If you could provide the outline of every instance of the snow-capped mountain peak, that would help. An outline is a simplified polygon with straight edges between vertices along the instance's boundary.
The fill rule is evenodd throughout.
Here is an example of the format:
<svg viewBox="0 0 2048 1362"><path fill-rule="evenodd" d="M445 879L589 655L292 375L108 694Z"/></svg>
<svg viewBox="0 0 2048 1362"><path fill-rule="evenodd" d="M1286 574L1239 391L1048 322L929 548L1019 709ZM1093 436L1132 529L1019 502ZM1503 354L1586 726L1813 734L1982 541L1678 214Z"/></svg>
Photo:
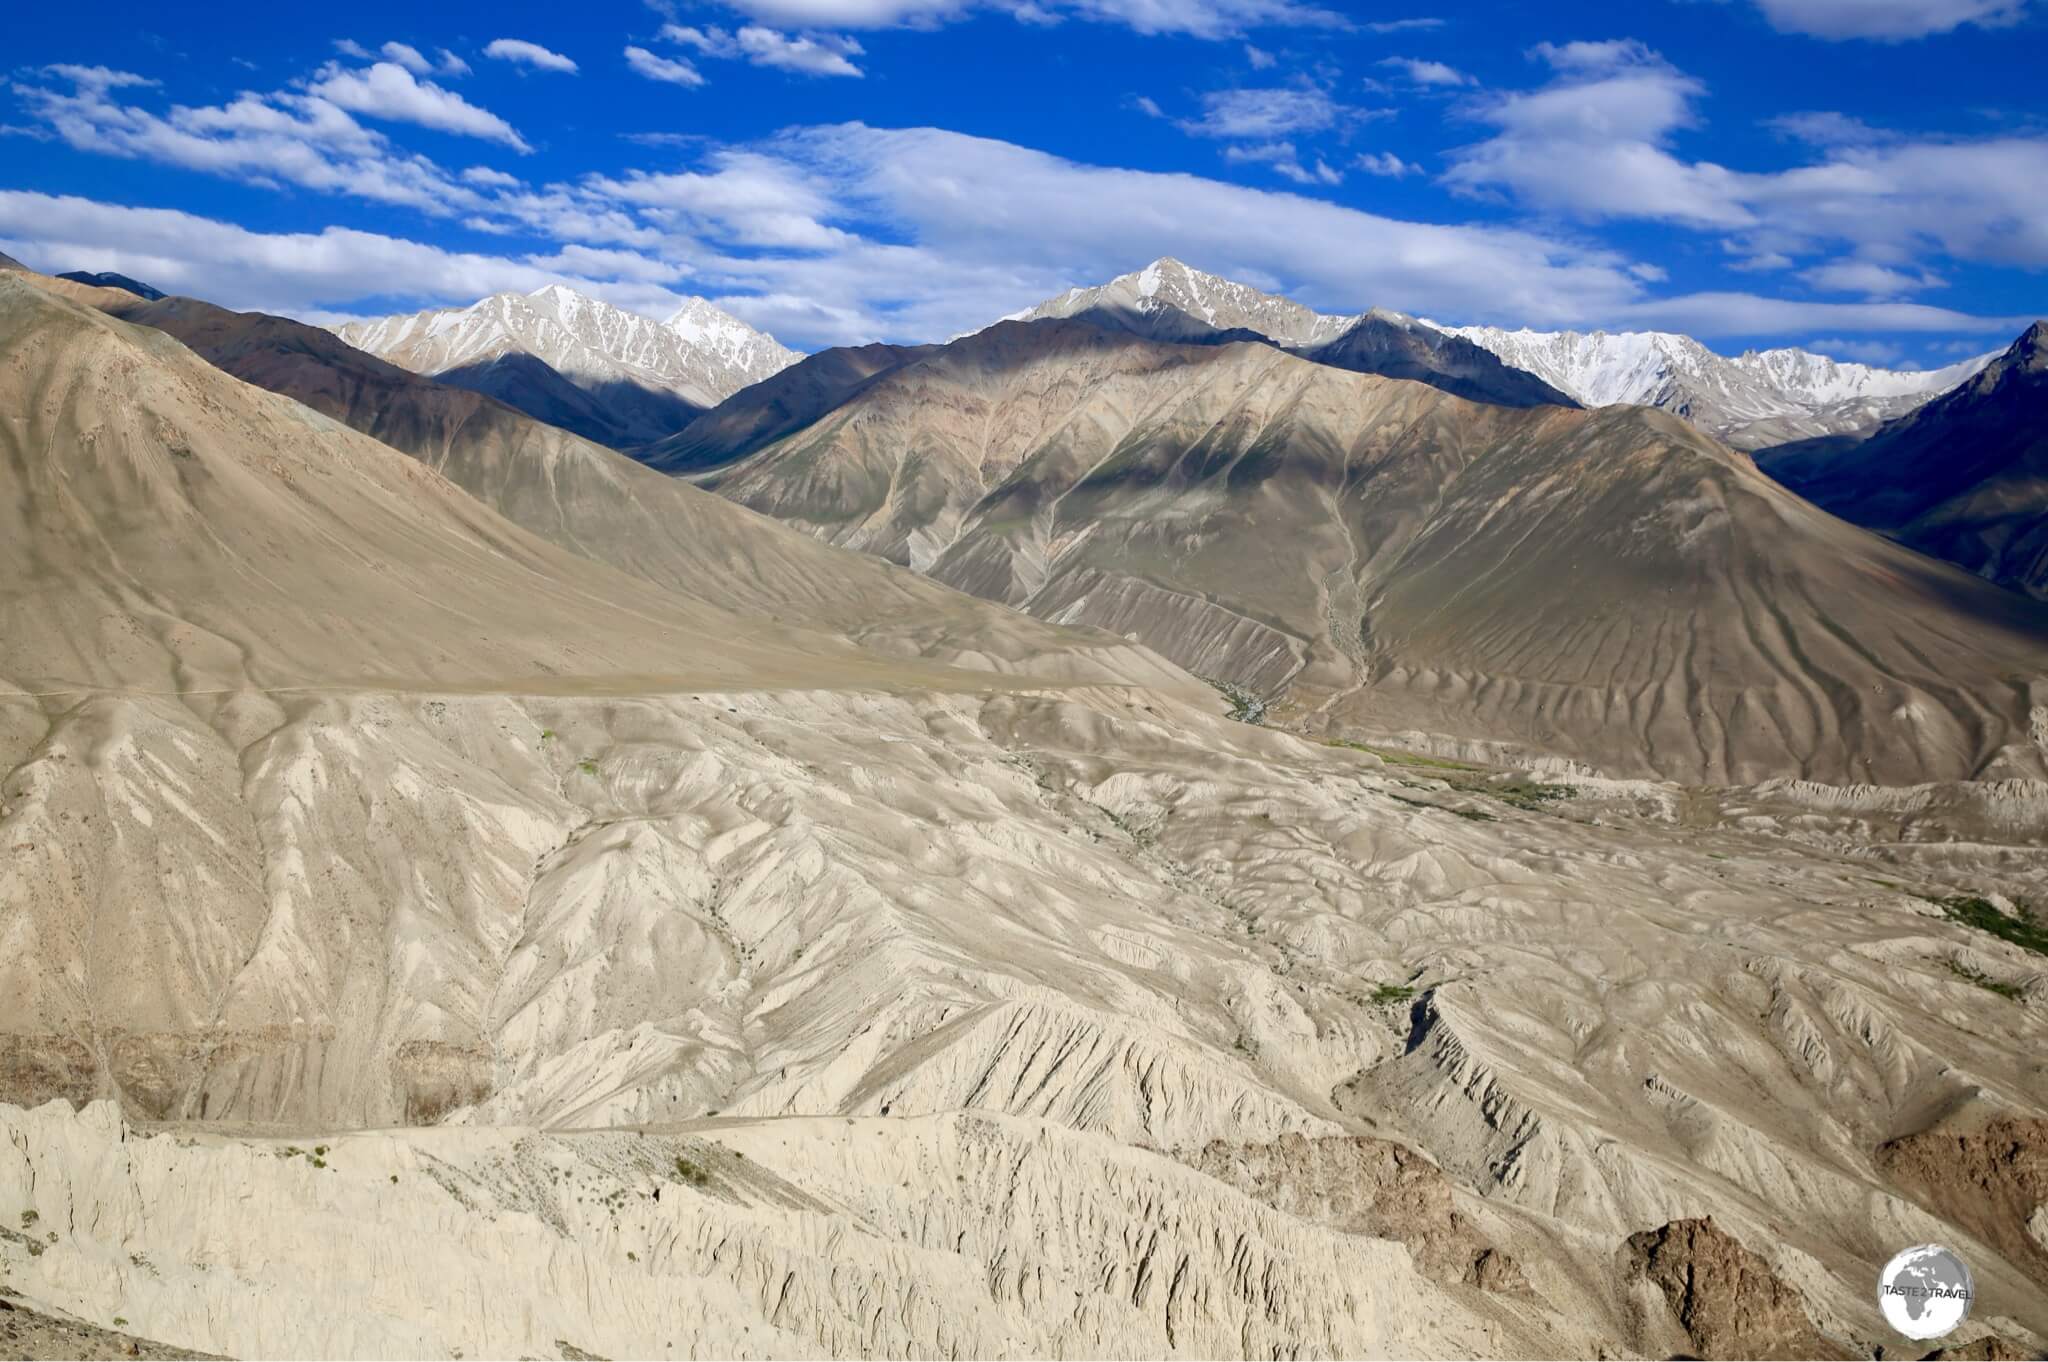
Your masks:
<svg viewBox="0 0 2048 1362"><path fill-rule="evenodd" d="M654 439L672 430L688 409L706 408L794 362L800 355L700 298L691 298L665 323L588 296L562 284L550 284L527 293L500 293L466 307L437 309L342 325L335 331L350 344L417 372L443 377L514 354L532 355L596 398L626 404L619 414L622 428Z"/></svg>
<svg viewBox="0 0 2048 1362"><path fill-rule="evenodd" d="M1030 320L1070 316L1096 309L1119 310L1142 315L1169 307L1218 330L1248 329L1284 345L1305 346L1333 339L1358 321L1357 317L1327 316L1293 300L1193 268L1172 257L1161 257L1142 269L1115 278L1100 286L1071 288L1053 298L1003 320Z"/></svg>
<svg viewBox="0 0 2048 1362"><path fill-rule="evenodd" d="M1649 405L1672 411L1731 444L1752 449L1818 435L1865 432L1958 385L1994 357L1981 355L1940 369L1896 371L1842 361L1790 346L1723 357L1689 336L1666 332L1542 331L1469 326L1439 328L1485 347L1510 364L1529 371L1589 407L1622 404Z"/></svg>

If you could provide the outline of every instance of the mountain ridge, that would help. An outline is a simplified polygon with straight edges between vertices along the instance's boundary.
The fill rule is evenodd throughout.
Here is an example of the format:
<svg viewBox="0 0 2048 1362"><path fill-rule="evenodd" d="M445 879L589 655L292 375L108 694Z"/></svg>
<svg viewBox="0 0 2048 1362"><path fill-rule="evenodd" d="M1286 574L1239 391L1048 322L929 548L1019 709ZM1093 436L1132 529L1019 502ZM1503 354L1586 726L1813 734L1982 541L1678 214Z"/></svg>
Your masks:
<svg viewBox="0 0 2048 1362"><path fill-rule="evenodd" d="M1983 577L2038 598L2048 599L2048 322L2036 321L1996 358L1953 390L1882 426L1865 439L1834 437L1795 443L1759 452L1758 463L1767 473L1829 511Z"/></svg>
<svg viewBox="0 0 2048 1362"><path fill-rule="evenodd" d="M700 299L689 299L662 323L588 297L557 283L526 293L497 293L470 305L345 323L332 328L346 343L416 372L461 383L465 376L491 376L486 366L509 354L528 354L592 396L615 430L614 447L660 439L683 427L694 415L794 361L798 354ZM519 397L516 385L489 389L502 399Z"/></svg>
<svg viewBox="0 0 2048 1362"><path fill-rule="evenodd" d="M1752 450L1801 438L1868 431L1965 381L1997 352L1927 371L1897 371L1837 360L1790 346L1724 357L1687 335L1664 332L1554 331L1458 325L1441 329L1493 351L1507 362L1535 374L1589 406L1635 404L1672 411L1738 448Z"/></svg>
<svg viewBox="0 0 2048 1362"><path fill-rule="evenodd" d="M912 566L954 586L1048 618L1133 635L1188 669L1272 698L1337 734L1358 723L1506 741L1624 773L1713 781L1783 775L1874 781L2042 769L2029 718L2048 667L2048 618L2021 600L1819 513L1679 418L1644 408L1509 407L1464 401L1435 387L1337 370L1266 344L1187 345L1157 342L1080 317L1002 323L888 368L811 422L692 479L829 541Z"/></svg>

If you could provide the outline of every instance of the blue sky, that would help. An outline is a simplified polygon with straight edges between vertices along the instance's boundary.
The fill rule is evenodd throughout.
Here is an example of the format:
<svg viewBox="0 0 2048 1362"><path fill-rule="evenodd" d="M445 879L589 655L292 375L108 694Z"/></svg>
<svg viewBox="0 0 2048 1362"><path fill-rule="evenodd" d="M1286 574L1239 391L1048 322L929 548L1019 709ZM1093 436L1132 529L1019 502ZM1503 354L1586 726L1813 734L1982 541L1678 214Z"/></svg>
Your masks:
<svg viewBox="0 0 2048 1362"><path fill-rule="evenodd" d="M1449 322L1687 330L1723 350L1788 342L1883 363L1935 364L1999 344L2048 307L2048 13L2026 0L1636 0L1628 5L1418 4L1388 7L1298 0L583 0L566 6L365 3L344 6L35 6L11 16L0 120L0 248L39 268L110 268L227 304L323 319L459 301L556 280L657 316L699 293L798 346L940 338L1167 254L1337 312L1384 304Z"/></svg>

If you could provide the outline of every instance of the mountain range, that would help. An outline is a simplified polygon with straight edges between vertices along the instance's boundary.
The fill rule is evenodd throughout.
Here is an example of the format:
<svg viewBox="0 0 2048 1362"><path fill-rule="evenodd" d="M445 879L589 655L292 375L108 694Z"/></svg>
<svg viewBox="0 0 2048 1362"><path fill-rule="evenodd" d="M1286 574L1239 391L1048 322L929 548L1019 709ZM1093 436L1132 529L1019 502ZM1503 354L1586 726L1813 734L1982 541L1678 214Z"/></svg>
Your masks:
<svg viewBox="0 0 2048 1362"><path fill-rule="evenodd" d="M1077 318L1157 341L1198 344L1264 341L1335 367L1425 382L1470 399L1519 406L1546 404L1576 405L1573 399L1532 375L1509 367L1486 349L1400 313L1375 308L1351 317L1321 315L1299 303L1194 269L1169 257L1093 288L1075 288L1003 320L1024 321Z"/></svg>
<svg viewBox="0 0 2048 1362"><path fill-rule="evenodd" d="M827 350L743 389L662 442L680 477L286 319L7 270L0 280L0 1147L1 1334L67 1329L68 1349L259 1356L1895 1355L1870 1285L1900 1243L1952 1244L1974 1275L1969 1355L2028 1355L2048 1334L2048 1256L2038 1241L2047 983L2034 922L2048 819L2042 606L1821 511L1670 412L1467 400L1436 384L1321 364L1263 338L1181 343L1084 316L1003 323L945 345ZM1956 409L2022 420L2037 365L2023 346Z"/></svg>
<svg viewBox="0 0 2048 1362"><path fill-rule="evenodd" d="M1848 593L1877 578L1914 583L1901 618L1866 611L1871 631L1904 634L1887 656L1941 659L1910 674L1759 631L1727 573L1697 574L1680 552L1661 572L1715 588L1685 606L1728 632L1701 634L1712 662L1677 675L1677 654L1636 657L1641 641L1666 632L1653 600L1628 597L1628 573L1654 572L1611 541L1613 516L1545 530L1569 543L1599 543L1617 592L1604 631L1613 655L1590 674L1583 653L1517 644L1483 613L1468 621L1444 614L1431 592L1473 610L1486 600L1462 579L1485 555L1458 554L1428 587L1406 552L1455 532L1456 505L1393 498L1382 474L1362 479L1351 442L1413 439L1382 422L1333 430L1309 408L1262 415L1204 436L1213 473L1161 468L1133 510L1100 490L1105 469L1146 466L1126 445L1150 437L1147 422L1193 421L1215 401L1201 389L1260 349L1321 368L1415 381L1487 406L1576 408L1574 397L1479 343L1529 355L1604 409L1633 393L1700 421L1835 422L1906 402L1941 375L1890 374L1790 350L1725 360L1683 337L1460 332L1380 309L1338 318L1167 259L1094 288L1071 290L992 329L945 345L838 348L781 367L661 439L631 445L637 458L812 534L1040 617L1134 636L1195 672L1284 703L1288 713L1340 730L1369 714L1378 731L1417 728L1610 767L1694 779L1751 779L1782 769L1829 778L1895 778L1904 771L2029 771L2030 687L2002 679L2031 667L2038 624L2022 607L1903 563L1854 565L1874 547L1807 520L1779 555L1740 570L1774 575L1801 561L1802 599ZM492 388L538 420L575 431L597 397L511 337L563 359L565 327L535 322L541 311L576 321L582 348L624 371L648 356L655 325L557 289L339 332L403 350L424 368L453 359L445 383ZM1280 494L1288 553L1253 546L1262 529L1210 517L1268 474L1333 486L1320 503ZM1563 600L1547 636L1570 640L1588 601ZM1254 382L1238 374L1220 386L1283 389L1295 371L1284 365ZM1342 564L1315 547L1334 523L1353 546ZM369 428L389 439L394 403L373 400ZM1728 531L1725 552L1768 532L1761 523ZM1716 504L1757 505L1719 485L1729 470L1713 474ZM1538 459L1514 486L1544 486L1552 476ZM1951 617L1988 645L1953 646ZM1887 753L1875 734L1915 714ZM1183 548L1163 554L1166 525L1182 525ZM1662 484L1645 490L1641 515L1653 515ZM1004 393L1015 381L1032 405L1020 410ZM1069 446L1053 458L1037 447L1048 435ZM1119 382L1133 385L1121 405L1103 395ZM1199 350L1231 351L1231 364L1212 364ZM1447 675L1465 698L1441 705ZM434 440L397 439L427 457ZM1668 706L1688 717L1682 742ZM697 335L741 334L706 322ZM1665 435L1618 436L1650 447ZM272 384L304 398L309 385Z"/></svg>
<svg viewBox="0 0 2048 1362"><path fill-rule="evenodd" d="M675 432L694 415L795 361L797 354L698 297L690 299L661 323L556 285L525 294L501 293L467 306L340 324L335 332L352 346L412 371L495 396L540 418L616 448L649 442Z"/></svg>
<svg viewBox="0 0 2048 1362"><path fill-rule="evenodd" d="M1429 382L1475 400L1588 406L1645 405L1673 412L1737 448L1749 450L1819 435L1864 433L1964 381L1994 357L1989 353L1932 371L1891 371L1788 347L1725 358L1687 336L1653 332L1547 332L1439 324L1378 307L1350 315L1320 314L1303 304L1163 258L1100 286L1073 288L1005 321L1089 315L1156 340L1191 342L1262 338L1323 363Z"/></svg>
<svg viewBox="0 0 2048 1362"><path fill-rule="evenodd" d="M329 332L285 318L232 311L182 296L146 301L104 288L85 296L103 312L174 337L211 364L249 383L287 397L423 462L522 527L546 540L652 583L744 615L838 635L889 655L912 655L1069 679L1174 685L1172 671L1119 638L1052 630L1024 617L986 606L871 558L835 553L807 537L465 388L427 379L355 350Z"/></svg>
<svg viewBox="0 0 2048 1362"><path fill-rule="evenodd" d="M1677 414L1737 449L1754 450L1815 436L1864 434L1964 382L1997 356L1995 351L1934 370L1896 371L1840 361L1795 348L1749 351L1734 357L1721 356L1687 336L1656 332L1545 332L1484 327L1443 328L1484 347L1507 363L1538 376L1588 406L1627 404L1651 406Z"/></svg>
<svg viewBox="0 0 2048 1362"><path fill-rule="evenodd" d="M1512 407L1459 400L1433 386L1338 370L1260 342L1178 344L1145 339L1081 312L1070 318L1007 322L935 349L888 352L870 366L827 351L732 399L677 438L677 462L700 484L816 535L1044 618L1131 635L1190 670L1286 703L1284 712L1330 732L1419 730L1506 742L1628 773L1725 782L1791 773L1837 781L2043 770L2031 733L2048 655L2048 616L2038 606L1823 515L1684 423L1649 408ZM812 407L786 398L791 391L825 395ZM737 437L721 461L713 432Z"/></svg>
<svg viewBox="0 0 2048 1362"><path fill-rule="evenodd" d="M1788 444L1757 455L1761 468L1825 509L1987 578L2038 597L2048 597L2048 323L2036 322L2002 354L1951 391L1882 426L1865 440L1837 437Z"/></svg>

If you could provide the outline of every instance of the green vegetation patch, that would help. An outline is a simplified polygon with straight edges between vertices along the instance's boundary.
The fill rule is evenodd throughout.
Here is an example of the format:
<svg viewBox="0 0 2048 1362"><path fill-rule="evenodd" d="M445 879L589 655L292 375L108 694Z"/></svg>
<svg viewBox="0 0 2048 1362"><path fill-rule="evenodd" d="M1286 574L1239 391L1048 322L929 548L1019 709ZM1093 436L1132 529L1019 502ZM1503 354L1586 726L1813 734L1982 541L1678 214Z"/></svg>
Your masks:
<svg viewBox="0 0 2048 1362"><path fill-rule="evenodd" d="M1394 1005L1412 1000L1418 991L1410 986L1382 983L1376 986L1368 999L1372 1004L1378 1006Z"/></svg>
<svg viewBox="0 0 2048 1362"><path fill-rule="evenodd" d="M1985 932L2038 954L2048 955L2048 924L2044 924L2030 905L2024 901L2016 901L2017 913L2007 914L1984 898L1972 896L1927 897L1926 901L1939 906L1950 920Z"/></svg>
<svg viewBox="0 0 2048 1362"><path fill-rule="evenodd" d="M674 1169L678 1179L695 1187L707 1186L711 1180L709 1171L701 1165L683 1155L677 1155L674 1161Z"/></svg>
<svg viewBox="0 0 2048 1362"><path fill-rule="evenodd" d="M1485 769L1471 764L1396 749L1386 748L1344 739L1319 739L1324 746L1360 751L1373 755L1392 765L1417 768L1472 772Z"/></svg>
<svg viewBox="0 0 2048 1362"><path fill-rule="evenodd" d="M1487 787L1487 792L1513 806L1531 811L1540 810L1547 804L1576 797L1579 792L1577 787L1567 784L1544 783L1518 778L1505 783Z"/></svg>
<svg viewBox="0 0 2048 1362"><path fill-rule="evenodd" d="M1984 989L2007 999L2017 1001L2023 997L2023 989L2016 985L2000 981L1951 959L1946 962L1948 969L1957 976Z"/></svg>

